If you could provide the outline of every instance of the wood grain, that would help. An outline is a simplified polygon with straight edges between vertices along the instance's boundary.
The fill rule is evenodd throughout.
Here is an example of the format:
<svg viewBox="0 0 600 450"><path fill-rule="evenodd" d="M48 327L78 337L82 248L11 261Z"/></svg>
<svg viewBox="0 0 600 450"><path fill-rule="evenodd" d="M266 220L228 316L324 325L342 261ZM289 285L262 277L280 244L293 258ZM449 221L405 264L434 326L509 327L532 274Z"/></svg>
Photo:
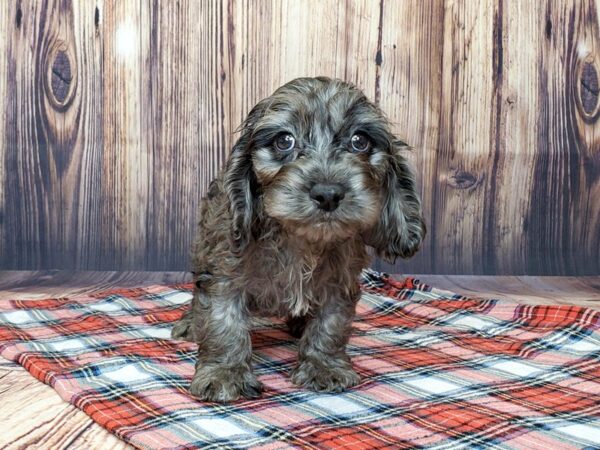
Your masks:
<svg viewBox="0 0 600 450"><path fill-rule="evenodd" d="M422 250L410 261L397 263L396 267L379 264L375 266L391 271L433 271L436 259L434 254L437 231L434 220L437 179L436 171L440 138L440 125L439 120L442 106L441 85L444 39L443 33L445 8L443 2L413 0L404 2L383 2L381 46L381 60L378 84L381 106L391 120L394 133L413 147L407 155L419 173L418 180L428 232Z"/></svg>
<svg viewBox="0 0 600 450"><path fill-rule="evenodd" d="M592 275L600 273L600 88L599 0L519 2L496 0L476 2L425 0L275 0L139 1L94 0L85 2L20 0L0 4L0 93L0 269L185 270L188 266L188 249L194 230L199 199L225 160L236 137L235 130L253 105L286 81L299 76L326 75L352 81L386 110L396 133L414 146L409 156L417 168L429 234L422 251L413 259L391 267L376 261L374 266L388 270L431 273Z"/></svg>
<svg viewBox="0 0 600 450"><path fill-rule="evenodd" d="M209 61L216 60L218 77L215 81L216 91L208 95L216 96L222 108L220 117L215 117L214 129L221 140L212 143L214 148L224 149L222 163L234 141L233 133L256 102L269 95L278 87L288 81L297 77L321 75L345 79L358 85L373 99L375 94L377 36L380 19L379 3L368 0L338 2L334 0L308 2L291 0L260 2L241 0L226 2L210 2L211 8L203 13L217 19L217 25L211 24L212 28L217 30L215 41L211 43L209 49L203 49L202 54L209 54ZM213 55L210 49L218 49L217 55Z"/></svg>
<svg viewBox="0 0 600 450"><path fill-rule="evenodd" d="M66 1L43 1L8 2L8 14L4 16L3 37L7 37L6 50L6 68L3 73L7 80L7 94L3 110L5 128L2 158L4 163L3 178L3 265L14 267L34 267L42 264L58 267L73 267L85 265L90 259L89 251L95 237L101 234L98 207L100 200L94 191L100 182L99 158L102 148L98 94L102 78L94 59L95 47L93 24L83 19L93 15L93 2L84 2L73 5ZM53 67L58 55L69 60L71 78L60 100L54 96L52 88Z"/></svg>
<svg viewBox="0 0 600 450"><path fill-rule="evenodd" d="M21 366L2 360L0 364L0 370L2 409L4 413L12 412L8 415L4 414L0 422L2 433L0 440L0 449L23 449L27 448L46 449L130 449L134 448L120 440L95 423L83 412L61 399L53 389L34 378Z"/></svg>
<svg viewBox="0 0 600 450"><path fill-rule="evenodd" d="M36 380L20 366L0 358L0 448L12 449L35 448L98 450L132 448L112 435L95 423L84 413L62 400L52 388ZM600 309L600 277L551 277L414 275L432 286L476 297L496 298L533 304L575 304ZM109 289L156 284L177 284L191 281L190 274L182 272L107 272L85 271L0 271L0 298L30 299L91 293Z"/></svg>
<svg viewBox="0 0 600 450"><path fill-rule="evenodd" d="M5 155L7 154L8 142L3 136L6 136L7 116L7 108L4 104L0 104L0 199L0 266L5 263L4 256L1 255L6 255L5 244L5 240L6 226L3 225L5 221L5 196L2 192L6 184ZM8 73L7 67L8 65L8 57L0 58L0 99L7 99ZM9 2L0 2L0 25L8 24L10 11ZM8 33L4 32L0 32L0 55L6 55L8 44ZM15 22L18 19L14 17Z"/></svg>
<svg viewBox="0 0 600 450"><path fill-rule="evenodd" d="M499 142L504 142L504 148L497 149L493 169L502 176L496 178L494 186L488 185L489 208L501 208L489 221L493 233L488 241L488 249L498 245L497 258L488 266L488 273L504 272L518 264L522 271L549 274L567 273L596 274L600 271L600 204L593 200L600 192L600 136L596 118L582 117L578 92L584 63L597 70L600 66L598 12L596 2L584 0L557 5L549 1L526 5L507 1L505 15L512 18L507 27L508 40L504 54L503 94L506 106L500 119ZM524 46L521 38L517 39L517 29L530 45ZM517 190L529 195L509 195Z"/></svg>
<svg viewBox="0 0 600 450"><path fill-rule="evenodd" d="M99 5L98 23L94 22L102 49L100 53L102 72L105 81L102 87L102 130L103 146L101 167L103 176L100 185L102 201L100 208L104 229L99 235L101 241L95 246L99 251L98 265L105 270L116 267L126 269L137 264L147 265L148 221L151 199L149 189L154 168L152 155L153 151L152 132L146 129L145 114L152 115L148 84L152 67L149 58L149 35L150 17L146 2L105 2Z"/></svg>
<svg viewBox="0 0 600 450"><path fill-rule="evenodd" d="M399 25L387 31L384 23L384 55L382 67L382 90L406 94L406 100L383 99L382 104L407 130L407 140L415 146L414 159L421 172L421 191L430 232L423 251L412 260L395 266L377 265L386 270L402 270L438 273L537 274L598 274L600 270L600 202L594 201L600 193L600 137L597 76L600 66L598 19L598 1L550 2L509 2L500 0L483 2L401 2L405 8L390 8L393 23Z"/></svg>

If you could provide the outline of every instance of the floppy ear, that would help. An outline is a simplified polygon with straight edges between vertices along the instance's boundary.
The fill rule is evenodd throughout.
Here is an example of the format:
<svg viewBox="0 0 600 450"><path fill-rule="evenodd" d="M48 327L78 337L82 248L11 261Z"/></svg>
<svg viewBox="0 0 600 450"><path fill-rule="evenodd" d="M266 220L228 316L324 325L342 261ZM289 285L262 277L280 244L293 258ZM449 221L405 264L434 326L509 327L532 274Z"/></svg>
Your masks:
<svg viewBox="0 0 600 450"><path fill-rule="evenodd" d="M256 121L264 110L262 101L253 108L241 127L241 136L234 145L224 173L224 184L226 193L230 203L229 207L232 218L231 227L231 235L234 252L241 252L252 238L252 227L256 214L255 201L258 195L258 183L252 167L251 141L253 129Z"/></svg>
<svg viewBox="0 0 600 450"><path fill-rule="evenodd" d="M422 215L420 200L416 191L414 174L407 161L400 153L402 147L407 147L402 141L394 140L383 187L383 204L380 218L378 222L365 236L365 243L374 248L379 256L394 264L397 257L408 258L414 255L418 250L426 232L426 228Z"/></svg>

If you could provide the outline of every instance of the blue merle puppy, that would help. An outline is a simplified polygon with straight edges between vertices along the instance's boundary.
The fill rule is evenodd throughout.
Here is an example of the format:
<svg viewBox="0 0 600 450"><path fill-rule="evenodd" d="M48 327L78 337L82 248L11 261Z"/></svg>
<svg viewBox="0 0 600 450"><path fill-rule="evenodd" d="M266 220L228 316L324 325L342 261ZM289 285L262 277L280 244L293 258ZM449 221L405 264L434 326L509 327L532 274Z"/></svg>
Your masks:
<svg viewBox="0 0 600 450"><path fill-rule="evenodd" d="M284 85L254 107L244 122L225 169L211 184L201 203L199 226L192 253L196 287L190 309L174 327L172 336L198 342L198 360L190 391L203 400L226 402L242 397L252 398L260 395L262 386L252 370L250 329L252 315L280 316L287 319L291 334L299 339L297 364L290 374L293 383L316 391L339 392L360 382L345 351L360 291L357 280L361 271L370 261L367 245L385 259L408 258L418 250L426 232L413 173L402 153L407 146L391 133L385 116L360 90L343 81L321 77L296 79Z"/></svg>

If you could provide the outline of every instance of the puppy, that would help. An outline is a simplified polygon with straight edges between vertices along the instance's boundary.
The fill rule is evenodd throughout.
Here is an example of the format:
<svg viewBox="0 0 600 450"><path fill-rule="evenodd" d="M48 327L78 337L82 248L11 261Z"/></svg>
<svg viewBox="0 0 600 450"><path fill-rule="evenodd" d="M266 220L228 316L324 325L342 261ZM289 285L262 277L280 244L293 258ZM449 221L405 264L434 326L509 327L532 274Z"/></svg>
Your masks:
<svg viewBox="0 0 600 450"><path fill-rule="evenodd" d="M260 395L262 387L251 367L250 319L255 314L286 317L292 335L299 338L298 362L291 374L292 383L317 391L338 392L358 384L360 378L353 369L346 348L360 291L358 282L359 272L371 262L366 246L373 247L377 254L388 260L410 257L417 251L426 232L413 174L401 152L406 145L392 134L383 113L355 87L342 81L320 77L296 79L277 89L273 95L259 102L251 111L241 127L241 136L234 146L225 169L211 184L201 203L199 225L192 252L196 286L190 309L174 327L172 336L197 342L199 347L195 374L190 387L191 393L203 400L226 402L242 397L252 398Z"/></svg>

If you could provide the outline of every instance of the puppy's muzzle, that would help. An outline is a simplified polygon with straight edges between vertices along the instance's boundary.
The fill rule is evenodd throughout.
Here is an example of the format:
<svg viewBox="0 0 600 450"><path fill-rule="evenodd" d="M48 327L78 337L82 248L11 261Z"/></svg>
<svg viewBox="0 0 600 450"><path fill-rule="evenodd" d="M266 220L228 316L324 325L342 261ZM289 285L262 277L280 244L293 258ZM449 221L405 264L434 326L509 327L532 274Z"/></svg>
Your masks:
<svg viewBox="0 0 600 450"><path fill-rule="evenodd" d="M325 184L317 183L311 188L309 193L310 197L316 204L318 208L328 212L333 211L338 208L339 204L345 195L345 190L340 184Z"/></svg>

